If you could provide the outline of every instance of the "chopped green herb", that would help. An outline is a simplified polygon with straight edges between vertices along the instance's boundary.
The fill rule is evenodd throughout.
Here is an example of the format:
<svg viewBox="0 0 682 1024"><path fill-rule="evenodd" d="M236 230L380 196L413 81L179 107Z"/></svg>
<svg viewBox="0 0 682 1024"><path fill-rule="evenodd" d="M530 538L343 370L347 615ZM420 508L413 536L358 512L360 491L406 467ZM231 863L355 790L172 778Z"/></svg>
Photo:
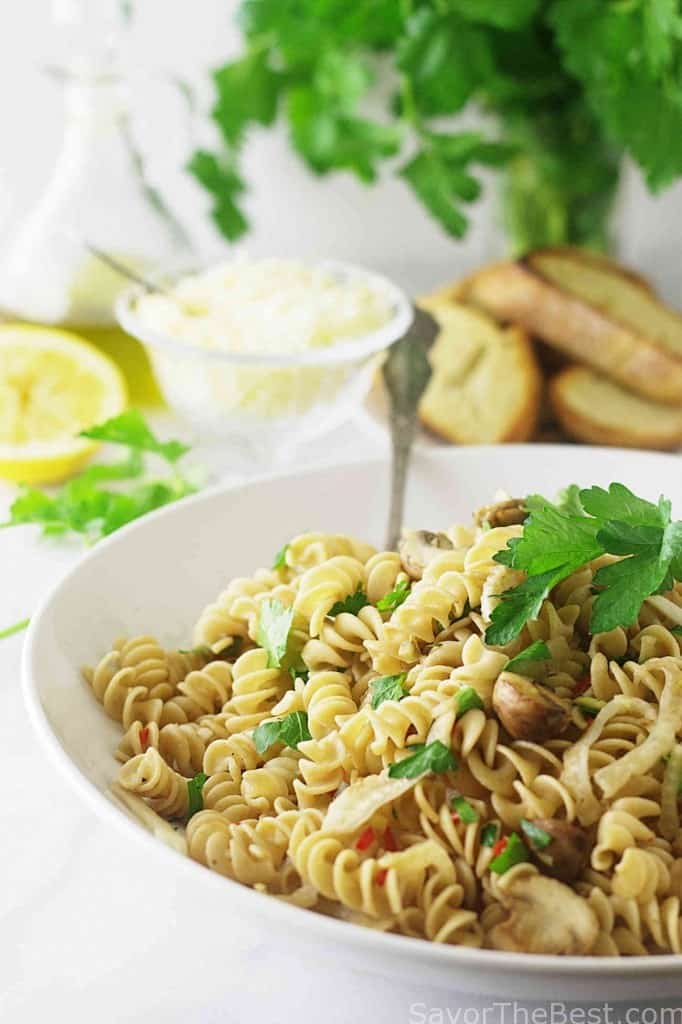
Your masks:
<svg viewBox="0 0 682 1024"><path fill-rule="evenodd" d="M461 821L467 824L475 823L478 819L478 813L464 796L459 795L452 798L451 805L454 811L458 814Z"/></svg>
<svg viewBox="0 0 682 1024"><path fill-rule="evenodd" d="M408 692L403 685L406 679L406 672L398 675L380 677L374 680L370 684L370 689L372 696L371 707L375 710L385 701L390 700L399 701L407 696Z"/></svg>
<svg viewBox="0 0 682 1024"><path fill-rule="evenodd" d="M259 753L264 753L272 746L277 743L282 743L289 748L296 749L299 743L312 738L308 727L308 717L306 712L298 711L290 714L281 719L264 722L254 729L253 736L254 745Z"/></svg>
<svg viewBox="0 0 682 1024"><path fill-rule="evenodd" d="M550 833L524 818L520 821L521 828L527 838L535 849L542 850L546 848L552 843L553 839Z"/></svg>
<svg viewBox="0 0 682 1024"><path fill-rule="evenodd" d="M263 601L260 611L257 635L257 644L269 653L267 664L269 668L277 668L281 667L286 654L290 631L293 620L294 612L293 608L286 608L278 599Z"/></svg>
<svg viewBox="0 0 682 1024"><path fill-rule="evenodd" d="M148 512L193 493L195 487L175 471L170 478L143 482L122 490L111 490L102 486L103 482L132 480L141 476L144 468L142 451L153 450L174 464L188 448L177 441L160 442L152 434L140 413L135 410L129 410L121 416L86 431L87 436L130 446L128 458L117 463L97 464L89 467L58 489L49 493L33 487L23 487L10 507L10 519L0 526L5 527L27 524L40 525L45 536L56 537L72 532L82 535L90 542L95 541Z"/></svg>
<svg viewBox="0 0 682 1024"><path fill-rule="evenodd" d="M662 497L654 504L638 497L622 484L612 483L607 491L597 486L571 494L567 512L557 506L537 502L525 523L522 536L513 539L494 558L500 563L526 572L528 577L522 584L503 593L500 602L493 612L485 640L492 645L504 645L518 635L527 621L536 618L545 599L552 588L587 562L607 553L621 556L619 561L601 567L593 578L597 594L592 610L590 628L592 633L606 632L616 627L632 625L645 599L670 587L675 579L682 577L682 523L671 522L671 503Z"/></svg>
<svg viewBox="0 0 682 1024"><path fill-rule="evenodd" d="M309 682L310 671L306 668L300 668L293 666L288 669L288 671L292 679L292 680L301 679L305 683Z"/></svg>
<svg viewBox="0 0 682 1024"><path fill-rule="evenodd" d="M489 867L492 872L501 875L506 873L509 869L518 864L529 860L529 852L524 842L517 833L511 833L504 848L490 863Z"/></svg>
<svg viewBox="0 0 682 1024"><path fill-rule="evenodd" d="M134 450L151 452L158 455L173 465L189 451L189 447L181 442L174 440L163 442L159 441L149 427L141 413L135 409L129 409L117 416L81 432L79 436L100 441L127 446Z"/></svg>
<svg viewBox="0 0 682 1024"><path fill-rule="evenodd" d="M442 773L457 770L458 763L451 750L440 741L436 740L429 744L421 747L417 752L391 765L388 773L390 778L414 778L426 772Z"/></svg>
<svg viewBox="0 0 682 1024"><path fill-rule="evenodd" d="M30 622L30 618L25 618L1 630L0 631L0 639L4 639L20 632L27 628Z"/></svg>
<svg viewBox="0 0 682 1024"><path fill-rule="evenodd" d="M200 772L191 779L187 779L188 799L188 819L203 809L203 787L209 776L203 772Z"/></svg>
<svg viewBox="0 0 682 1024"><path fill-rule="evenodd" d="M274 570L278 570L286 567L286 556L290 545L287 543L278 551L274 559L272 568Z"/></svg>
<svg viewBox="0 0 682 1024"><path fill-rule="evenodd" d="M549 660L552 655L546 643L540 640L536 640L527 647L521 651L507 663L505 670L518 673L522 673L527 666L534 662Z"/></svg>
<svg viewBox="0 0 682 1024"><path fill-rule="evenodd" d="M476 690L472 686L466 685L460 688L455 697L456 703L456 719L461 717L471 710L475 709L484 710L484 702Z"/></svg>
<svg viewBox="0 0 682 1024"><path fill-rule="evenodd" d="M590 717L596 717L605 705L605 702L592 697L582 696L577 698L574 702L584 714Z"/></svg>
<svg viewBox="0 0 682 1024"><path fill-rule="evenodd" d="M382 612L392 612L403 603L410 593L410 585L408 580L400 580L396 585L394 589L389 592L377 602L376 608Z"/></svg>
<svg viewBox="0 0 682 1024"><path fill-rule="evenodd" d="M350 595L343 600L335 603L327 614L331 618L343 613L349 613L355 615L364 607L369 603L366 594L359 587L354 594Z"/></svg>
<svg viewBox="0 0 682 1024"><path fill-rule="evenodd" d="M670 630L674 636L682 636L682 625L678 625L671 628L673 629Z"/></svg>
<svg viewBox="0 0 682 1024"><path fill-rule="evenodd" d="M494 846L498 839L499 835L499 825L493 822L486 824L481 831L481 845L490 848Z"/></svg>

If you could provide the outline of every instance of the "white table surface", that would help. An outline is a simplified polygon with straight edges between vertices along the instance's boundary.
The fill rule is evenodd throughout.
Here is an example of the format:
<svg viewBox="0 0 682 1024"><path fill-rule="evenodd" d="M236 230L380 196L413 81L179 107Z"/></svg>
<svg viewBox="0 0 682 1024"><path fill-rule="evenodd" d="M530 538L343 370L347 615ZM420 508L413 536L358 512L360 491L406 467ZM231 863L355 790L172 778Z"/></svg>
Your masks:
<svg viewBox="0 0 682 1024"><path fill-rule="evenodd" d="M250 930L246 921L226 921L224 939L220 949L202 945L202 907L156 864L152 870L139 862L139 848L103 824L68 786L44 753L29 722L20 691L20 660L23 635L0 641L0 762L3 777L0 851L0 1020L5 1024L117 1024L135 1022L174 1024L363 1024L439 1024L450 1021L465 1024L515 1024L510 1009L493 1008L491 1001L413 986L336 968L334 948L320 948L314 960L301 960L288 951L286 936ZM0 628L30 614L43 593L81 553L79 545L41 541L33 527L0 531ZM378 445L355 427L304 452L307 461L348 457L352 450L370 454ZM13 492L0 484L0 520ZM650 1015L641 1024L654 1024Z"/></svg>

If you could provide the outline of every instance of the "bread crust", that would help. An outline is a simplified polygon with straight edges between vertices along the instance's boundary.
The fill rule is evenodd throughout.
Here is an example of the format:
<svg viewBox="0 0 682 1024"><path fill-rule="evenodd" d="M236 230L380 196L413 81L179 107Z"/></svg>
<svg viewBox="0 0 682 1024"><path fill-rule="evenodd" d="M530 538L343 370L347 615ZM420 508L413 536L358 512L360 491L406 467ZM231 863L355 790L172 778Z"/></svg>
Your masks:
<svg viewBox="0 0 682 1024"><path fill-rule="evenodd" d="M527 264L501 263L485 268L468 279L463 290L465 299L503 322L518 324L531 334L536 335L573 358L594 368L640 394L658 401L673 404L682 403L682 362L661 346L617 322L611 317L546 280Z"/></svg>
<svg viewBox="0 0 682 1024"><path fill-rule="evenodd" d="M567 245L551 247L535 250L522 258L519 262L530 267L542 276L539 264L544 256L555 256L564 258L583 265L590 266L609 272L622 278L647 293L649 297L658 295L657 291L649 280L638 272L617 262L604 254L589 250Z"/></svg>
<svg viewBox="0 0 682 1024"><path fill-rule="evenodd" d="M608 386L611 399L617 385L584 367L572 366L562 371L551 380L549 387L549 396L555 414L566 433L576 439L584 442L635 448L648 448L660 450L671 450L682 446L682 411L677 426L671 425L665 430L661 430L662 412L669 417L671 410L667 407L659 407L657 403L650 402L653 422L659 416L657 427L646 427L639 418L637 428L629 427L631 420L628 416L626 405L629 395L623 390L623 413L613 417L613 422L607 422L603 416L590 416L583 408L578 409L572 397L576 392L583 393L587 382L592 386L601 380Z"/></svg>

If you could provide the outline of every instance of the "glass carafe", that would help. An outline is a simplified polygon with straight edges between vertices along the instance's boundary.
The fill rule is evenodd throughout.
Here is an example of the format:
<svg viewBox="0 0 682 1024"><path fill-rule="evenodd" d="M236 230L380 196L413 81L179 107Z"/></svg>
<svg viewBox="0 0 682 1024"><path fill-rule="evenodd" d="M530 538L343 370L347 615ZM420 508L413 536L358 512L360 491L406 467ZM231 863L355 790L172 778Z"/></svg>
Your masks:
<svg viewBox="0 0 682 1024"><path fill-rule="evenodd" d="M193 261L188 236L145 176L143 162L131 135L128 92L118 58L126 21L125 7L117 0L54 0L53 11L60 37L62 53L47 69L64 84L65 123L62 147L45 190L0 257L0 315L9 319L61 326L75 331L106 351L118 362L126 376L132 400L144 404L156 400L158 396L144 348L117 327L113 313L114 297L127 282L90 252L86 243L93 244L133 270L142 271Z"/></svg>

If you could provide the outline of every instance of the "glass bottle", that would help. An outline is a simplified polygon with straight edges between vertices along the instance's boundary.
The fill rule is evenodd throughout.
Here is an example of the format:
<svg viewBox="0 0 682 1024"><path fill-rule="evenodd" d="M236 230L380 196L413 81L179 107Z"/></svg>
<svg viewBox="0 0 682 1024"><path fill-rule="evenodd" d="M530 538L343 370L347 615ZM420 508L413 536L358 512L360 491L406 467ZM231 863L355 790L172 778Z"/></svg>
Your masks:
<svg viewBox="0 0 682 1024"><path fill-rule="evenodd" d="M127 282L90 252L85 243L92 243L135 271L148 272L159 267L192 263L191 245L185 231L145 176L143 162L130 131L128 90L118 57L129 17L129 8L120 0L53 0L53 18L60 31L60 52L46 69L63 83L65 118L63 143L51 177L43 193L0 257L0 313L6 318L26 322L57 325L74 331L104 350L119 363L127 379L132 401L145 404L159 400L144 347L117 327L113 312L114 298Z"/></svg>

